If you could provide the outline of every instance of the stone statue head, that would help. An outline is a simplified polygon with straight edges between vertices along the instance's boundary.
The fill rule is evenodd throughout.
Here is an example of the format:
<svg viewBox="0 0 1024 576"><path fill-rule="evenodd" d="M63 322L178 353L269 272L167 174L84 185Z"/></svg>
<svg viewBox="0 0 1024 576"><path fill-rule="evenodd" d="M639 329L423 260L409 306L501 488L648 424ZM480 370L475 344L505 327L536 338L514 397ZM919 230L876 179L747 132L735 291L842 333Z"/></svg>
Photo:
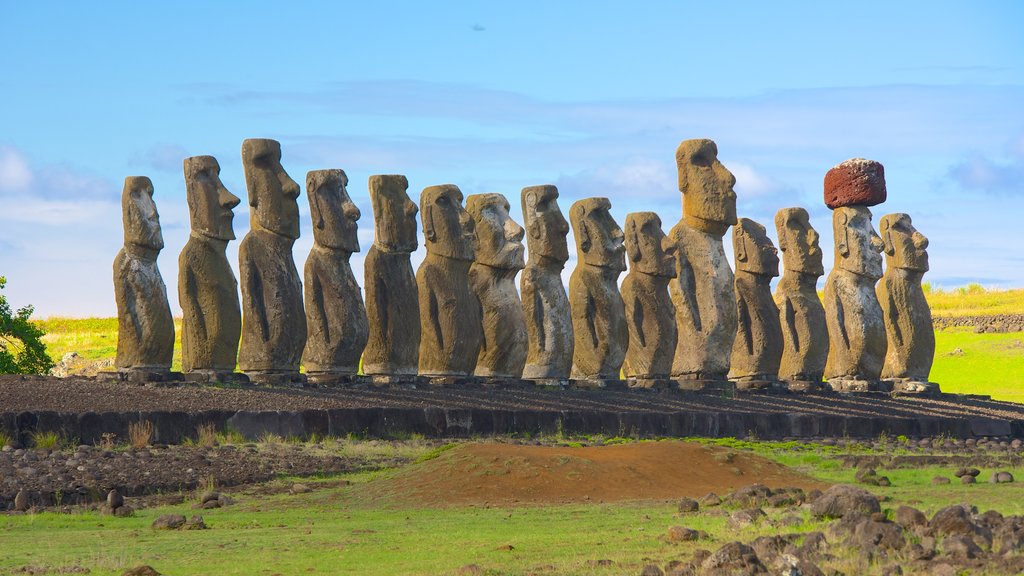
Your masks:
<svg viewBox="0 0 1024 576"><path fill-rule="evenodd" d="M325 169L307 172L306 185L307 195L309 202L315 243L326 248L335 249L350 253L359 252L358 231L358 221L362 213L347 194L348 177L342 169Z"/></svg>
<svg viewBox="0 0 1024 576"><path fill-rule="evenodd" d="M466 198L466 209L473 219L476 237L475 252L475 262L495 268L513 270L519 270L525 267L524 255L525 249L523 245L524 229L509 216L509 203L503 195L495 193L483 194L471 195Z"/></svg>
<svg viewBox="0 0 1024 576"><path fill-rule="evenodd" d="M411 253L418 247L416 214L420 210L407 194L408 180L404 175L374 175L369 177L369 193L374 217L375 231L375 243L382 251L392 253Z"/></svg>
<svg viewBox="0 0 1024 576"><path fill-rule="evenodd" d="M426 187L421 194L421 216L426 248L429 253L457 260L472 261L475 255L475 242L474 223L468 212L462 207L463 195L457 186L449 184Z"/></svg>
<svg viewBox="0 0 1024 576"><path fill-rule="evenodd" d="M242 146L242 159L251 210L250 222L253 229L260 229L275 233L288 238L295 239L299 238L299 223L297 199L301 188L285 171L281 163L281 148L279 142L269 139L245 139Z"/></svg>
<svg viewBox="0 0 1024 576"><path fill-rule="evenodd" d="M884 215L880 220L879 226L886 256L886 264L888 268L896 268L924 272L929 270L927 247L929 243L927 238L918 231L913 225L909 215L902 213Z"/></svg>
<svg viewBox="0 0 1024 576"><path fill-rule="evenodd" d="M761 276L774 277L779 276L779 261L778 252L770 239L766 234L766 227L748 218L739 218L733 229L734 252L737 270Z"/></svg>
<svg viewBox="0 0 1024 576"><path fill-rule="evenodd" d="M220 178L220 165L214 156L195 156L183 159L187 201L189 209L191 228L194 232L207 237L227 241L235 238L233 227L233 210L240 202L239 198L226 189Z"/></svg>
<svg viewBox="0 0 1024 576"><path fill-rule="evenodd" d="M693 139L683 141L676 150L679 189L683 194L683 211L687 226L711 234L724 235L729 226L736 224L736 195L733 189L736 181L732 173L723 166L717 158L717 147L714 141L707 139Z"/></svg>
<svg viewBox="0 0 1024 576"><path fill-rule="evenodd" d="M676 250L676 244L663 232L661 220L655 212L637 212L627 214L625 225L625 246L632 270L645 274L669 278L676 277L674 254Z"/></svg>
<svg viewBox="0 0 1024 576"><path fill-rule="evenodd" d="M570 218L576 241L579 261L588 265L620 271L626 270L625 262L624 233L610 214L611 203L606 197L592 197L579 200L572 205L570 211Z"/></svg>
<svg viewBox="0 0 1024 576"><path fill-rule="evenodd" d="M122 196L122 217L124 233L124 244L136 246L146 249L160 251L164 246L158 213L153 198L154 189L151 180L144 176L131 176L125 178Z"/></svg>
<svg viewBox="0 0 1024 576"><path fill-rule="evenodd" d="M847 271L876 280L882 277L882 259L881 255L884 245L882 240L871 225L871 211L866 207L860 206L837 207L833 212L833 229L835 244L835 266Z"/></svg>
<svg viewBox="0 0 1024 576"><path fill-rule="evenodd" d="M805 209L798 207L780 209L775 216L775 222L778 238L778 247L783 253L784 268L790 271L820 276L824 273L822 261L822 252L819 245L819 235L810 223L808 213Z"/></svg>
<svg viewBox="0 0 1024 576"><path fill-rule="evenodd" d="M563 264L568 260L567 235L569 231L569 225L562 214L557 202L558 190L554 185L523 187L521 197L524 223L527 230L527 243L531 254L538 254L552 259Z"/></svg>

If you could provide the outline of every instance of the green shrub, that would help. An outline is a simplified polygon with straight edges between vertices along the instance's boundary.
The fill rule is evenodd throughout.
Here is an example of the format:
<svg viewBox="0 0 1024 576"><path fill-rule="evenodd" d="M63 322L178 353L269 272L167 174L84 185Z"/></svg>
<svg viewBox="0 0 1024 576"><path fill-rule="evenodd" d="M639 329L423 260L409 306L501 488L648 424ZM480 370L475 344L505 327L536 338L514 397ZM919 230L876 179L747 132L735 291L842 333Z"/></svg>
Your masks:
<svg viewBox="0 0 1024 576"><path fill-rule="evenodd" d="M35 309L30 305L13 312L5 296L0 293L0 373L11 374L47 374L54 366L52 359L47 355L45 345L40 341L45 332L28 319ZM5 287L6 277L0 276L0 291Z"/></svg>
<svg viewBox="0 0 1024 576"><path fill-rule="evenodd" d="M60 435L55 432L44 432L39 431L31 433L31 443L33 448L41 450L52 450L59 449L62 443Z"/></svg>

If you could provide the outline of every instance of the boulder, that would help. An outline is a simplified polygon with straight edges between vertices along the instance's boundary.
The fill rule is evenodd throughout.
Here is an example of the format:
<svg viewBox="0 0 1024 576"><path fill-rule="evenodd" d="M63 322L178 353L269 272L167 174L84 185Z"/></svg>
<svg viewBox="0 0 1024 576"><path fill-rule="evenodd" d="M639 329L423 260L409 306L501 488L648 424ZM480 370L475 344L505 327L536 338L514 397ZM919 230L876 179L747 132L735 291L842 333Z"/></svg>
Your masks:
<svg viewBox="0 0 1024 576"><path fill-rule="evenodd" d="M934 485L946 485L951 483L949 478L941 476L937 476L932 479L931 483Z"/></svg>
<svg viewBox="0 0 1024 576"><path fill-rule="evenodd" d="M755 524L767 516L760 508L752 508L736 511L731 514L728 521L728 527L735 529L740 529Z"/></svg>
<svg viewBox="0 0 1024 576"><path fill-rule="evenodd" d="M155 530L171 530L178 529L185 525L186 521L185 516L176 514L165 514L155 519L151 526Z"/></svg>
<svg viewBox="0 0 1024 576"><path fill-rule="evenodd" d="M724 573L762 574L769 573L751 546L738 542L731 542L722 546L703 561L701 567L704 572L713 573L717 571Z"/></svg>
<svg viewBox="0 0 1024 576"><path fill-rule="evenodd" d="M969 475L965 475L960 477L961 483L966 485L967 484L975 484L977 481L975 476Z"/></svg>
<svg viewBox="0 0 1024 576"><path fill-rule="evenodd" d="M669 542L692 541L697 540L700 536L699 531L681 526L670 526L667 532L667 538Z"/></svg>
<svg viewBox="0 0 1024 576"><path fill-rule="evenodd" d="M979 557L984 554L982 548L978 546L970 536L964 535L952 535L946 537L941 544L945 553L956 558L965 559L974 559Z"/></svg>
<svg viewBox="0 0 1024 576"><path fill-rule="evenodd" d="M927 526L928 522L927 518L924 513L917 509L909 506L901 505L895 510L895 522L899 525L908 530L913 530L919 527Z"/></svg>
<svg viewBox="0 0 1024 576"><path fill-rule="evenodd" d="M720 505L722 501L718 495L713 492L709 492L709 493L702 497L698 500L699 504L707 507L711 507Z"/></svg>
<svg viewBox="0 0 1024 576"><path fill-rule="evenodd" d="M106 503L109 509L113 511L120 507L124 505L124 498L116 489L112 489L107 493Z"/></svg>
<svg viewBox="0 0 1024 576"><path fill-rule="evenodd" d="M16 511L27 511L30 506L30 501L29 494L23 488L17 492L13 502L13 509Z"/></svg>
<svg viewBox="0 0 1024 576"><path fill-rule="evenodd" d="M835 166L826 173L824 181L824 196L825 204L831 209L848 206L874 206L884 202L886 198L886 189L883 165L876 161L859 158L854 158L845 161Z"/></svg>
<svg viewBox="0 0 1024 576"><path fill-rule="evenodd" d="M679 501L678 508L679 513L691 513L698 512L700 506L699 505L698 501L692 498L684 497Z"/></svg>
<svg viewBox="0 0 1024 576"><path fill-rule="evenodd" d="M882 511L878 498L863 489L846 485L835 485L826 490L822 495L811 503L811 512L817 518L842 518L850 514L870 514Z"/></svg>
<svg viewBox="0 0 1024 576"><path fill-rule="evenodd" d="M161 574L153 568L147 565L141 565L127 570L120 576L161 576Z"/></svg>
<svg viewBox="0 0 1024 576"><path fill-rule="evenodd" d="M869 519L860 523L855 527L851 541L859 548L863 550L870 550L877 547L887 550L901 550L905 544L905 537L901 525L889 522L881 522Z"/></svg>
<svg viewBox="0 0 1024 576"><path fill-rule="evenodd" d="M658 566L653 564L645 565L641 571L640 576L664 576L664 571Z"/></svg>

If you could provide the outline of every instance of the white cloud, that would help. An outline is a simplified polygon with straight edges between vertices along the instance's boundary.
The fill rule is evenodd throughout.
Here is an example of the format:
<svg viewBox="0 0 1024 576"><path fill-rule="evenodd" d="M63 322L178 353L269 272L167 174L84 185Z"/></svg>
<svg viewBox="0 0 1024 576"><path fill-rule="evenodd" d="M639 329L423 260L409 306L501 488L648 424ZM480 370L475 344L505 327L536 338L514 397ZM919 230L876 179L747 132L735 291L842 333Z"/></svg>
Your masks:
<svg viewBox="0 0 1024 576"><path fill-rule="evenodd" d="M743 163L729 162L728 168L736 178L736 182L735 189L738 194L747 197L758 197L765 196L777 191L781 188L780 184L775 181L771 178L759 172L752 166Z"/></svg>
<svg viewBox="0 0 1024 576"><path fill-rule="evenodd" d="M32 184L32 174L26 158L16 149L10 146L0 145L0 191L8 192L25 190Z"/></svg>

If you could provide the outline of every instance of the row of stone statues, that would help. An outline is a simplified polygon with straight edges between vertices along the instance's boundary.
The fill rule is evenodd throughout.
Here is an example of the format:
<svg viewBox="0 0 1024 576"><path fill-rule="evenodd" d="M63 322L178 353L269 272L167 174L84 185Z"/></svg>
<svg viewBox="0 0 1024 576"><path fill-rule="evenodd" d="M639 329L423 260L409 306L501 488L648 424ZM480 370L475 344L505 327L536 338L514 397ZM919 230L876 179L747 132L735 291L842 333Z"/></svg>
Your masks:
<svg viewBox="0 0 1024 576"><path fill-rule="evenodd" d="M498 193L464 196L454 184L424 188L418 206L409 198L404 175L377 175L368 180L376 235L365 261L365 301L348 261L360 249L356 223L362 214L348 196L346 174L338 169L310 171L305 182L315 238L301 282L291 251L299 234L298 197L301 189L282 168L280 144L273 140L249 139L242 144L242 154L252 227L238 248L242 299L224 250L233 237L232 210L240 201L220 182L218 161L209 156L186 158L184 168L192 232L179 258L179 298L182 308L182 369L188 379L202 381L250 380L270 384L351 382L359 370L381 382L400 382L416 375L443 384L472 376L560 383L570 379L597 386L624 376L635 386L676 385L694 390L733 381L743 389L779 388L813 390L824 380L841 391L876 390L885 378L905 392L933 391L927 380L934 349L930 314L919 284L927 266L926 242L903 213L881 218L882 237L873 231L869 206L885 200L884 174L879 163L855 158L832 169L826 177L826 203L834 210L835 266L827 281L824 306L815 289L823 270L818 238L803 208L780 209L775 220L785 270L773 297L769 282L779 274L779 255L761 224L736 216L735 177L718 161L716 143L705 139L683 141L676 155L684 217L666 236L660 218L652 212L628 213L623 231L612 217L608 198L584 198L568 209L579 257L566 293L560 274L568 258L568 224L561 213L555 186L524 187L521 198L525 229L510 219L508 199ZM163 245L150 179L127 177L123 197L125 245L113 265L119 319L118 378L150 380L168 378L175 330L156 258ZM417 213L421 222L427 255L414 275L409 255L417 249ZM736 274L729 266L721 238L732 227ZM880 252L884 250L889 264L883 278Z"/></svg>

